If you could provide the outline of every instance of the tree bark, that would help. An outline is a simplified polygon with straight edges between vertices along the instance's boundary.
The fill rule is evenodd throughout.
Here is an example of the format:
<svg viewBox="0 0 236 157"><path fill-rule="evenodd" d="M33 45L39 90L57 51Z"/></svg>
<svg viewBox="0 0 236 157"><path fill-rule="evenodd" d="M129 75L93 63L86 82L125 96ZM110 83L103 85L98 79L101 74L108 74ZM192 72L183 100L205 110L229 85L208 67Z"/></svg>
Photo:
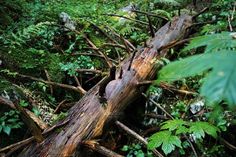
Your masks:
<svg viewBox="0 0 236 157"><path fill-rule="evenodd" d="M93 139L101 134L106 121L112 117L116 117L133 101L141 94L137 83L146 80L153 79L160 65L157 64L157 60L166 55L167 50L157 51L162 47L174 41L182 39L192 23L192 17L183 14L182 16L173 18L173 20L162 27L159 31L155 33L155 37L146 42L148 46L141 51L138 51L132 63L131 69L127 70L130 62L130 58L124 61L121 65L123 72L122 78L119 78L119 72L117 73L116 80L111 81L106 87L111 89L109 94L106 95L107 100L106 104L100 104L98 93L99 87L99 83L84 95L83 98L70 109L68 116L64 121L70 121L58 132L56 131L52 133L41 143L33 143L22 151L19 156L29 157L34 156L41 157L68 156L81 156L80 151L81 142L84 141Z"/></svg>

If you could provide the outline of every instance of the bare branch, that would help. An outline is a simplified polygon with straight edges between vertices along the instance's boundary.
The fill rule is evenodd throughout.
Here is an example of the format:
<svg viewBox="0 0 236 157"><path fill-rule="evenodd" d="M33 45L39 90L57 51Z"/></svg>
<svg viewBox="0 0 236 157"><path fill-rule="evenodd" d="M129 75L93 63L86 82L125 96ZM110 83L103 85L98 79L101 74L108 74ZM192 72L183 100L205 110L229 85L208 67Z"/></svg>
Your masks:
<svg viewBox="0 0 236 157"><path fill-rule="evenodd" d="M81 87L77 87L65 84L58 83L49 81L45 81L45 80L34 77L21 74L16 74L19 76L23 78L27 78L32 80L42 82L46 84L57 86L59 87L68 89L73 90L80 93L81 94L83 95L87 92Z"/></svg>
<svg viewBox="0 0 236 157"><path fill-rule="evenodd" d="M133 137L137 139L147 147L148 142L142 137L138 134L132 130L130 129L126 126L120 122L118 121L115 122L117 126L118 126L128 133L128 134L133 136ZM164 157L160 152L155 149L151 151L157 156L160 157Z"/></svg>
<svg viewBox="0 0 236 157"><path fill-rule="evenodd" d="M109 157L125 157L123 156L118 154L104 147L99 145L96 141L92 140L88 141L82 142L83 145L97 152L98 152L104 156Z"/></svg>

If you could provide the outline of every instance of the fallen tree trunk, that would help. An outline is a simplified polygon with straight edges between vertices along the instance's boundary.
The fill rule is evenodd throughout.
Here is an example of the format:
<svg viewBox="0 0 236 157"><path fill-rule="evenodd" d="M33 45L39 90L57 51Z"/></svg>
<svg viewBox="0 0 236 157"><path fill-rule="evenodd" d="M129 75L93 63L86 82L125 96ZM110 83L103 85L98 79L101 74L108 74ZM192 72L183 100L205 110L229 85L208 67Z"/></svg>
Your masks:
<svg viewBox="0 0 236 157"><path fill-rule="evenodd" d="M99 83L84 95L84 97L74 106L69 111L68 117L64 120L69 122L58 132L53 132L41 143L33 143L22 151L19 156L29 157L34 156L43 157L66 156L77 156L80 152L80 144L82 141L89 140L101 135L105 123L110 117L117 116L138 96L140 96L139 88L136 83L146 80L152 79L156 74L157 69L159 66L156 61L166 54L167 50L158 51L159 49L172 42L182 38L188 29L192 22L192 17L183 14L182 16L174 18L172 22L169 22L159 30L151 40L147 44L148 46L142 51L138 51L133 61L131 69L128 70L130 59L128 59L121 64L123 71L122 78L118 78L119 72L117 75L117 79L109 83L107 86L112 89L107 97L107 101L105 106L100 103L98 93L99 87Z"/></svg>

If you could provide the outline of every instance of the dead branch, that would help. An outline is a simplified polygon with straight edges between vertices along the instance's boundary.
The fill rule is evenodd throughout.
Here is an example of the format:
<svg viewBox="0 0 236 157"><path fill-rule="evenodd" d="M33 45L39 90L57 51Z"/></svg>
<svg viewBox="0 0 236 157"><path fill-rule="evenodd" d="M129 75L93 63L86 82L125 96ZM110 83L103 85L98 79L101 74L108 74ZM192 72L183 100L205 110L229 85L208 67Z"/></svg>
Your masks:
<svg viewBox="0 0 236 157"><path fill-rule="evenodd" d="M174 119L173 116L170 115L164 108L160 106L161 105L157 103L152 99L148 99L153 103L159 108L168 116L172 119ZM147 98L147 95L144 93L141 94L146 98Z"/></svg>
<svg viewBox="0 0 236 157"><path fill-rule="evenodd" d="M124 38L119 34L112 28L108 26L106 26L112 33L123 41L124 41L124 45L127 45L125 44L129 45L129 47L133 50L135 50L136 49L134 45L130 43L127 39Z"/></svg>
<svg viewBox="0 0 236 157"><path fill-rule="evenodd" d="M75 87L70 85L58 83L57 82L45 81L45 80L30 76L21 74L16 74L19 76L23 78L31 79L32 80L42 82L46 84L47 84L60 87L63 88L69 89L80 93L80 94L84 95L86 92L83 88L79 87Z"/></svg>
<svg viewBox="0 0 236 157"><path fill-rule="evenodd" d="M90 46L96 49L97 49L97 51L100 55L104 57L105 60L109 67L110 69L112 66L112 64L109 60L106 54L100 51L92 41L85 35L83 35L83 36Z"/></svg>
<svg viewBox="0 0 236 157"><path fill-rule="evenodd" d="M102 75L103 72L99 70L91 69L77 69L76 71L79 73L93 73L97 74Z"/></svg>
<svg viewBox="0 0 236 157"><path fill-rule="evenodd" d="M231 150L236 151L236 146L233 145L227 141L223 138L220 138L220 141Z"/></svg>
<svg viewBox="0 0 236 157"><path fill-rule="evenodd" d="M190 38L186 38L188 39L184 39L179 41L174 41L168 44L161 47L160 50L163 50L172 48L176 46L181 45L185 43L190 41L192 39Z"/></svg>
<svg viewBox="0 0 236 157"><path fill-rule="evenodd" d="M150 25L146 22L145 22L138 20L128 17L122 15L114 14L103 14L101 15L112 16L123 18L134 22L148 26Z"/></svg>
<svg viewBox="0 0 236 157"><path fill-rule="evenodd" d="M169 21L169 19L163 16L156 14L146 12L138 10L132 10L132 12L139 13L145 15L155 17L163 19L161 20Z"/></svg>
<svg viewBox="0 0 236 157"><path fill-rule="evenodd" d="M127 50L125 46L123 45L111 43L105 43L100 46L102 47L109 46L114 47L121 48L125 50Z"/></svg>
<svg viewBox="0 0 236 157"><path fill-rule="evenodd" d="M48 81L51 82L51 79L49 74L47 70L45 68L44 71L46 75ZM53 94L53 90L52 85L49 85L51 96Z"/></svg>
<svg viewBox="0 0 236 157"><path fill-rule="evenodd" d="M73 53L69 55L73 56L82 55L89 56L93 56L98 57L104 59L104 56L98 54L90 53ZM109 58L108 57L109 61L115 62L113 63L118 63L116 60ZM94 50L99 50L97 47L97 49L91 48Z"/></svg>
<svg viewBox="0 0 236 157"><path fill-rule="evenodd" d="M148 142L142 137L138 134L132 130L130 129L126 126L120 122L118 121L115 122L117 126L118 126L122 129L127 133L132 136L138 140L147 147ZM157 156L160 157L164 157L160 152L155 149L151 151Z"/></svg>
<svg viewBox="0 0 236 157"><path fill-rule="evenodd" d="M59 103L54 111L54 114L57 113L60 108L67 100L65 99L63 100Z"/></svg>
<svg viewBox="0 0 236 157"><path fill-rule="evenodd" d="M103 155L107 157L125 157L123 156L118 154L104 147L99 145L96 141L92 140L88 141L82 142L83 145L97 152L98 152Z"/></svg>

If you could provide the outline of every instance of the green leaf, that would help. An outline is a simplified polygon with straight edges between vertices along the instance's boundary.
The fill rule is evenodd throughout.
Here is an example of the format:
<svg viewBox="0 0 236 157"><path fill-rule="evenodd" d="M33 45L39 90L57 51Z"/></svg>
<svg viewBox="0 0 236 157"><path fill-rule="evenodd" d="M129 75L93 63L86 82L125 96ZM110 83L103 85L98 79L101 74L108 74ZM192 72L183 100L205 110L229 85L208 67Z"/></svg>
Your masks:
<svg viewBox="0 0 236 157"><path fill-rule="evenodd" d="M189 131L191 133L193 133L196 138L200 139L205 137L205 133L206 133L211 136L215 138L217 137L217 131L218 131L220 130L216 127L207 122L193 122L189 125L191 125Z"/></svg>
<svg viewBox="0 0 236 157"><path fill-rule="evenodd" d="M25 107L27 107L29 105L26 101L22 100L20 102L20 106Z"/></svg>
<svg viewBox="0 0 236 157"><path fill-rule="evenodd" d="M163 124L165 124L160 128L163 129L169 129L169 131L172 131L178 128L179 127L184 125L188 123L186 122L181 119L175 119L173 120L169 120L164 122Z"/></svg>
<svg viewBox="0 0 236 157"><path fill-rule="evenodd" d="M161 131L159 132L158 132L154 134L149 138L148 149L153 149L158 147L162 145L162 149L166 155L167 154L168 154L174 150L176 146L182 148L180 139L176 136L172 135L170 131Z"/></svg>
<svg viewBox="0 0 236 157"><path fill-rule="evenodd" d="M236 95L233 93L236 93L236 64L235 59L236 61L236 55L235 51L225 50L220 51L222 52L214 53L210 53L197 55L178 61L173 62L169 64L162 69L159 74L159 79L158 77L157 83L164 81L172 81L199 74L207 70L211 70L208 75L203 84L200 91L201 95L206 97L207 100L211 102L218 102L222 100L226 101L231 105L236 105Z"/></svg>
<svg viewBox="0 0 236 157"><path fill-rule="evenodd" d="M39 110L35 107L32 108L33 113L37 116L41 115L40 114Z"/></svg>
<svg viewBox="0 0 236 157"><path fill-rule="evenodd" d="M236 40L232 40L231 32L224 32L217 34L213 34L201 36L194 38L187 47L185 47L183 51L190 50L194 48L200 47L202 46L206 46L205 53L214 52L216 52L223 49L235 48L236 46Z"/></svg>
<svg viewBox="0 0 236 157"><path fill-rule="evenodd" d="M187 133L189 129L184 126L179 126L177 129L175 134L178 135L179 134L183 134Z"/></svg>
<svg viewBox="0 0 236 157"><path fill-rule="evenodd" d="M200 127L202 126L196 125L194 125L190 127L189 132L192 133L193 133L193 135L197 138L195 139L200 139L205 137L205 135L204 130Z"/></svg>
<svg viewBox="0 0 236 157"><path fill-rule="evenodd" d="M8 135L10 135L11 129L9 126L3 126L3 131Z"/></svg>
<svg viewBox="0 0 236 157"><path fill-rule="evenodd" d="M14 123L18 121L18 119L14 118L10 118L12 119L8 119L7 122L10 122Z"/></svg>
<svg viewBox="0 0 236 157"><path fill-rule="evenodd" d="M129 146L125 145L120 149L123 151L128 151L129 150Z"/></svg>

